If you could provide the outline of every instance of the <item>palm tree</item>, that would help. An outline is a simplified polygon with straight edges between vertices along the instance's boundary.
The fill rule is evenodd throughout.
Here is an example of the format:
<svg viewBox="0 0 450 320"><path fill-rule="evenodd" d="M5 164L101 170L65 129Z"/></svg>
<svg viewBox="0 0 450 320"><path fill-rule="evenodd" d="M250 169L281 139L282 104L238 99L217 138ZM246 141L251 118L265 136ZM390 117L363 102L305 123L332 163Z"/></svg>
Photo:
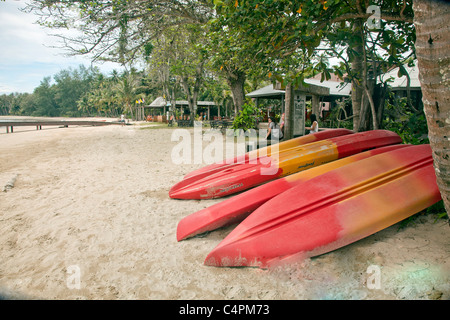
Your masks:
<svg viewBox="0 0 450 320"><path fill-rule="evenodd" d="M130 72L126 71L122 76L116 84L115 88L119 101L123 104L125 111L130 113L132 118L134 119L133 104L136 98L136 90L139 86L139 80L135 72Z"/></svg>
<svg viewBox="0 0 450 320"><path fill-rule="evenodd" d="M428 125L430 143L432 148L437 181L448 216L450 213L450 108L450 4L443 0L414 0L414 21L416 29L416 52L418 60L420 81L422 90L424 108Z"/></svg>

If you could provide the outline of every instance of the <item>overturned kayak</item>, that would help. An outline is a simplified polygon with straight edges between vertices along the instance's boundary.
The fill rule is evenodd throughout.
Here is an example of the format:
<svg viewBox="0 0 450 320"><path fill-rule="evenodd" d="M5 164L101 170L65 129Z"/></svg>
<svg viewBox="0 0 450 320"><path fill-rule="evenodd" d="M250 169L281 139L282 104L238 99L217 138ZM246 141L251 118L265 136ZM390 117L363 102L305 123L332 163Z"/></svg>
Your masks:
<svg viewBox="0 0 450 320"><path fill-rule="evenodd" d="M257 158L270 156L276 153L281 153L295 147L322 140L345 135L352 134L354 131L342 128L337 129L329 129L315 133L295 138L281 142L273 146L268 146L247 152L246 154L227 159L220 163L214 163L193 171L186 175L183 179L190 179L191 183L195 179L199 179L206 176L244 164L255 161Z"/></svg>
<svg viewBox="0 0 450 320"><path fill-rule="evenodd" d="M176 199L206 199L222 197L240 192L275 179L308 169L342 158L375 148L395 144L402 143L401 139L396 133L385 130L375 130L366 132L350 134L338 137L326 139L289 149L283 152L269 156L259 157L255 160L207 175L201 178L193 177L182 180L170 189L169 196Z"/></svg>
<svg viewBox="0 0 450 320"><path fill-rule="evenodd" d="M266 267L283 263L297 261L332 251L375 233L400 221L432 205L441 199L435 176L431 149L429 145L420 145L390 151L361 160L336 169L306 181L278 195L261 206L235 228L206 258L205 264L213 266L249 266Z"/></svg>
<svg viewBox="0 0 450 320"><path fill-rule="evenodd" d="M287 190L288 190L303 182L332 170L363 159L379 154L401 148L408 147L409 145L398 144L394 145L378 148L341 159L307 170L296 173L270 182L241 193L209 207L196 212L185 217L178 223L177 230L177 240L180 241L199 234L242 221L252 212L267 201Z"/></svg>

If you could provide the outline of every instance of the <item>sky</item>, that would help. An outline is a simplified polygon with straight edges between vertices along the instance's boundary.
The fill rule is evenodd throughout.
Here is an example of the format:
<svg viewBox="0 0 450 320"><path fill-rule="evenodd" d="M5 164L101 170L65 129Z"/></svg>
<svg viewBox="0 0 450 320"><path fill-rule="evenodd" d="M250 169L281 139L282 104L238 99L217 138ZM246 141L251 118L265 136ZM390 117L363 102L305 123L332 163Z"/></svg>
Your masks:
<svg viewBox="0 0 450 320"><path fill-rule="evenodd" d="M32 14L28 14L18 10L26 5L26 0L10 0L0 1L0 94L7 94L15 92L27 92L32 93L34 88L38 87L44 77L50 77L56 74L61 70L72 68L76 70L81 63L88 67L92 64L89 58L79 56L73 57L67 57L64 50L50 47L58 44L58 39L50 34L56 31L46 29L36 24L37 17ZM95 64L104 74L108 74L114 69L121 69L120 65L111 63L105 63L101 64Z"/></svg>

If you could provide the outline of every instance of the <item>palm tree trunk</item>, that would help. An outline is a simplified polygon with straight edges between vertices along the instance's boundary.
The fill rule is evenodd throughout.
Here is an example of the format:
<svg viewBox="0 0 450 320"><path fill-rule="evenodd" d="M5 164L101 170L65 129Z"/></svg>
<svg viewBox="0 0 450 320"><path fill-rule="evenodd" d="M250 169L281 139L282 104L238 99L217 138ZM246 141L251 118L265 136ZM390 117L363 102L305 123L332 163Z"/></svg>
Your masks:
<svg viewBox="0 0 450 320"><path fill-rule="evenodd" d="M443 0L414 0L414 22L416 29L416 51L419 69L419 77L422 89L424 109L427 120L430 143L433 151L434 165L437 179L437 183L441 193L447 213L450 214L450 23L450 4Z"/></svg>

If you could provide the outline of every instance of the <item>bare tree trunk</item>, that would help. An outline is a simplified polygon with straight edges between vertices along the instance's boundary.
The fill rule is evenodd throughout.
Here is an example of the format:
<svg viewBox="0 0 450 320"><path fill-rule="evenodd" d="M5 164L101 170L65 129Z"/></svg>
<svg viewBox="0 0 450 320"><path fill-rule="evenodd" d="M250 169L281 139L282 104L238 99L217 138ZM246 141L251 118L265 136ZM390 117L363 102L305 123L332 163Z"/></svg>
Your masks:
<svg viewBox="0 0 450 320"><path fill-rule="evenodd" d="M192 89L189 81L189 77L185 75L180 77L180 81L182 85L184 91L187 97L188 104L191 115L194 119L197 112L197 104L198 96L200 89L202 81L203 71L204 62L203 61L197 66L193 83Z"/></svg>
<svg viewBox="0 0 450 320"><path fill-rule="evenodd" d="M437 183L441 193L447 213L450 214L450 98L450 4L445 1L437 0L414 0L414 22L416 29L416 51L418 60L419 74L422 89L424 109L427 120L430 143L433 151L434 165L437 179Z"/></svg>
<svg viewBox="0 0 450 320"><path fill-rule="evenodd" d="M352 47L354 54L350 62L351 66L352 74L352 88L351 97L352 101L353 121L353 130L358 132L360 121L360 114L364 91L363 88L362 78L363 62L364 62L363 55L363 40L361 37L361 31L363 24L361 20L356 20L353 28L353 32L356 40Z"/></svg>
<svg viewBox="0 0 450 320"><path fill-rule="evenodd" d="M235 108L235 112L242 110L242 107L245 101L245 95L244 86L246 79L246 74L243 72L236 69L232 70L226 70L226 81L230 88L232 95L233 101Z"/></svg>
<svg viewBox="0 0 450 320"><path fill-rule="evenodd" d="M284 137L285 141L293 138L294 128L294 96L293 87L291 83L290 83L286 86L285 93L285 118Z"/></svg>
<svg viewBox="0 0 450 320"><path fill-rule="evenodd" d="M383 121L384 108L386 95L387 95L387 86L388 85L385 84L381 85L376 85L374 89L374 95L376 100L375 103L376 104L377 120L380 128L382 127Z"/></svg>
<svg viewBox="0 0 450 320"><path fill-rule="evenodd" d="M184 92L187 98L188 106L188 107L190 111L190 115L195 118L196 107L194 105L194 98L189 85L188 77L187 76L183 76L179 78Z"/></svg>
<svg viewBox="0 0 450 320"><path fill-rule="evenodd" d="M361 37L363 41L362 49L363 53L363 87L364 93L368 101L370 107L372 119L372 128L375 130L379 129L378 124L373 96L375 84L375 81L368 80L368 76L367 69L368 71L367 55L365 45L365 40L364 42L365 36L364 30L362 27L361 32Z"/></svg>
<svg viewBox="0 0 450 320"><path fill-rule="evenodd" d="M378 122L376 116L377 116L375 104L373 98L375 87L375 80L367 80L363 82L363 89L361 101L361 107L359 117L359 122L358 127L356 131L360 132L379 128ZM376 118L374 121L374 113Z"/></svg>

